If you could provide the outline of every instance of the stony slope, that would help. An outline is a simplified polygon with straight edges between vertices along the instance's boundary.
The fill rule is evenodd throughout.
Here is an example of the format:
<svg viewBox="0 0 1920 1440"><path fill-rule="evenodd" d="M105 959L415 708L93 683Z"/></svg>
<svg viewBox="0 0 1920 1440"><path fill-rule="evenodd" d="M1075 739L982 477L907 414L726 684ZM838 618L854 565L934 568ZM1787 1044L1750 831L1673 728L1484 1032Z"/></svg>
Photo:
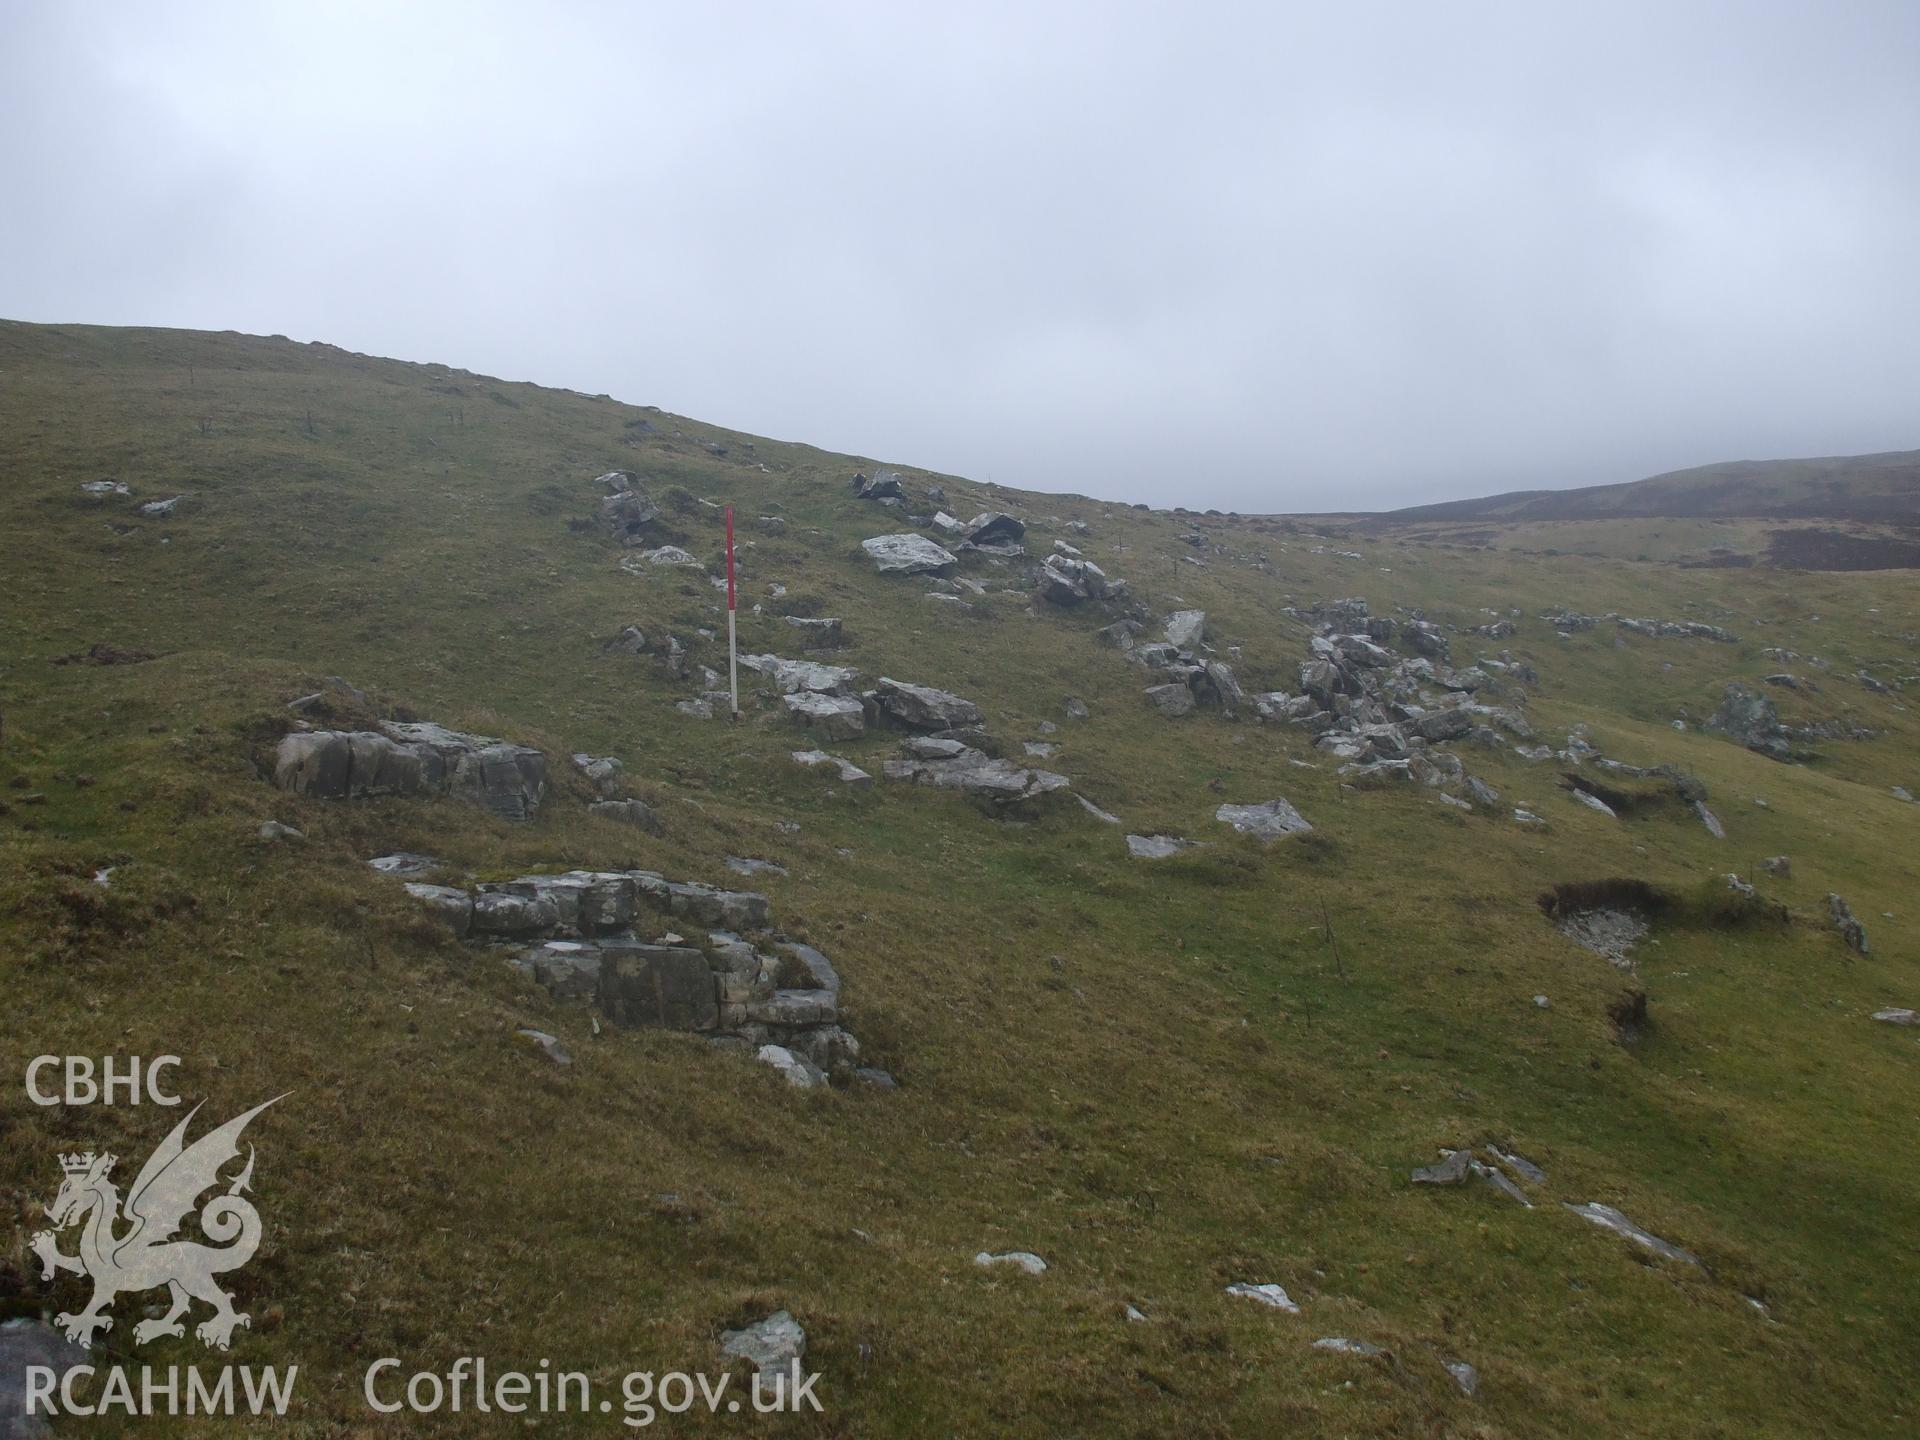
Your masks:
<svg viewBox="0 0 1920 1440"><path fill-rule="evenodd" d="M827 1413L801 1429L824 1433L1887 1434L1911 1419L1915 1032L1870 1017L1920 1000L1905 912L1915 888L1919 591L1909 576L1785 576L1331 538L1307 524L1137 510L898 469L901 496L856 491L861 459L554 390L282 341L162 331L0 326L6 1050L184 1056L180 1086L212 1114L295 1092L260 1132L256 1188L271 1225L240 1299L258 1318L235 1348L251 1362L294 1362L309 1376L288 1434L334 1434L365 1423L357 1380L367 1355L551 1357L607 1380L633 1368L713 1368L720 1335L783 1308L799 1319ZM144 1154L158 1135L149 1111L7 1108L3 1183L15 1213L0 1301L14 1315L70 1305L72 1283L41 1281L31 1238L58 1147ZM866 1084L832 1045L812 1050L822 1013L766 1039L787 1041L835 1083L799 1087L755 1062L770 995L827 988L784 971L780 945L823 956L838 982L834 1020L898 1089ZM525 952L557 938L716 1006L708 1030L585 999ZM741 650L858 673L845 681L771 663L744 675L746 714L712 717L721 504L737 508L744 543ZM400 753L353 782L304 784L279 762L289 732L380 735ZM529 821L497 798L526 794L452 743L420 754L425 721L540 752L543 780ZM863 542L888 533L949 546L930 575L882 574ZM979 711L912 721L881 703L881 678L950 692ZM777 934L746 936L750 959L707 932L763 923L700 896L753 890ZM1565 1207L1603 1205L1690 1258L1668 1257ZM437 909L367 860L414 851ZM875 778L847 784L791 758L819 745ZM1025 527L961 541L951 517L1007 512ZM1568 937L1646 931L1617 964ZM1031 1251L1045 1273L975 1266L976 1252ZM1857 954L1832 924L1829 890L1865 922ZM783 675L827 706L804 727L782 695ZM591 901L527 876L604 876ZM1127 836L1203 843L1132 858ZM1279 1285L1300 1312L1227 1291Z"/></svg>

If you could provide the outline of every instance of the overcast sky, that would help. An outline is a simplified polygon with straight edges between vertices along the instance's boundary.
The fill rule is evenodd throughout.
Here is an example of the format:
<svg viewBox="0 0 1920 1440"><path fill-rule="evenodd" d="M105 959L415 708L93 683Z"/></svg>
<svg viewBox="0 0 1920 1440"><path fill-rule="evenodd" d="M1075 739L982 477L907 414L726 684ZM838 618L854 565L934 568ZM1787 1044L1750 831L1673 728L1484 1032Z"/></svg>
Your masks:
<svg viewBox="0 0 1920 1440"><path fill-rule="evenodd" d="M749 431L1027 487L1238 510L1375 508L1489 491L1606 482L1711 460L1920 448L1920 5L1912 0L1629 4L723 4L47 4L0 0L0 315L20 319L243 329L615 395Z"/></svg>

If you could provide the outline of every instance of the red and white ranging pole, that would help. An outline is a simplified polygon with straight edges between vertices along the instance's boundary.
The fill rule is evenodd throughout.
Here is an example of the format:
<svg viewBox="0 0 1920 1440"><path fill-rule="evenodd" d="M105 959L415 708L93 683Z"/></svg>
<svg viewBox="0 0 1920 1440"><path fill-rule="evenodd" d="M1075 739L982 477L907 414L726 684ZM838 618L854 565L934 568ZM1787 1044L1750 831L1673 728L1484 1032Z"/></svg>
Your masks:
<svg viewBox="0 0 1920 1440"><path fill-rule="evenodd" d="M734 520L733 506L725 507L727 605L729 656L729 672L731 717L737 720L739 714L737 673L736 596L735 569Z"/></svg>

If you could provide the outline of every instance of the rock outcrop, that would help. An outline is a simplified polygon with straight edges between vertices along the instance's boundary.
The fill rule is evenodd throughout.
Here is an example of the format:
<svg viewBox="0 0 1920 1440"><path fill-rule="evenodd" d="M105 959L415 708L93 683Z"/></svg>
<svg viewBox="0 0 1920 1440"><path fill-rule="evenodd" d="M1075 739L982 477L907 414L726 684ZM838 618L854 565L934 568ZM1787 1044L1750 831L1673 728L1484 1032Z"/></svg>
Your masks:
<svg viewBox="0 0 1920 1440"><path fill-rule="evenodd" d="M378 731L303 730L290 733L280 743L275 756L274 781L282 789L316 798L351 799L391 795L445 795L468 800L510 820L530 820L546 794L546 757L539 749L449 730L434 723L382 722Z"/></svg>
<svg viewBox="0 0 1920 1440"><path fill-rule="evenodd" d="M1721 704L1706 723L1706 728L1724 734L1750 749L1778 760L1791 758L1789 733L1780 718L1772 700L1764 694L1738 682L1731 682L1726 686Z"/></svg>
<svg viewBox="0 0 1920 1440"><path fill-rule="evenodd" d="M851 1078L860 1058L859 1042L840 1025L841 976L825 954L774 930L766 895L668 879L654 871L576 871L461 887L408 884L408 892L473 942L503 948L510 963L562 1001L590 1001L615 1027L670 1029L703 1033L800 1075ZM689 940L663 927L667 920L701 935ZM794 1066L763 1055L766 1046L779 1049Z"/></svg>
<svg viewBox="0 0 1920 1440"><path fill-rule="evenodd" d="M906 742L904 758L886 761L882 771L887 778L959 790L1001 806L1033 800L1068 787L1067 777L1045 770L1024 768L1008 760L992 757L957 740L917 737Z"/></svg>

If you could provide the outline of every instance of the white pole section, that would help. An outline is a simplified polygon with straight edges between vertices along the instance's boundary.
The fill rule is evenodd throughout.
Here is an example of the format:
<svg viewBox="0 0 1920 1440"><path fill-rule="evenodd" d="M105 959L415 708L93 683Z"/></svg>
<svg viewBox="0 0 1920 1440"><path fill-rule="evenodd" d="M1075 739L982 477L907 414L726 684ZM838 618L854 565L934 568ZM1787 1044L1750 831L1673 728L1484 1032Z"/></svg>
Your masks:
<svg viewBox="0 0 1920 1440"><path fill-rule="evenodd" d="M737 600L735 574L734 517L733 508L729 505L725 510L726 544L727 607L729 653L729 674L731 717L737 719L739 714L737 669L737 649L736 618Z"/></svg>

